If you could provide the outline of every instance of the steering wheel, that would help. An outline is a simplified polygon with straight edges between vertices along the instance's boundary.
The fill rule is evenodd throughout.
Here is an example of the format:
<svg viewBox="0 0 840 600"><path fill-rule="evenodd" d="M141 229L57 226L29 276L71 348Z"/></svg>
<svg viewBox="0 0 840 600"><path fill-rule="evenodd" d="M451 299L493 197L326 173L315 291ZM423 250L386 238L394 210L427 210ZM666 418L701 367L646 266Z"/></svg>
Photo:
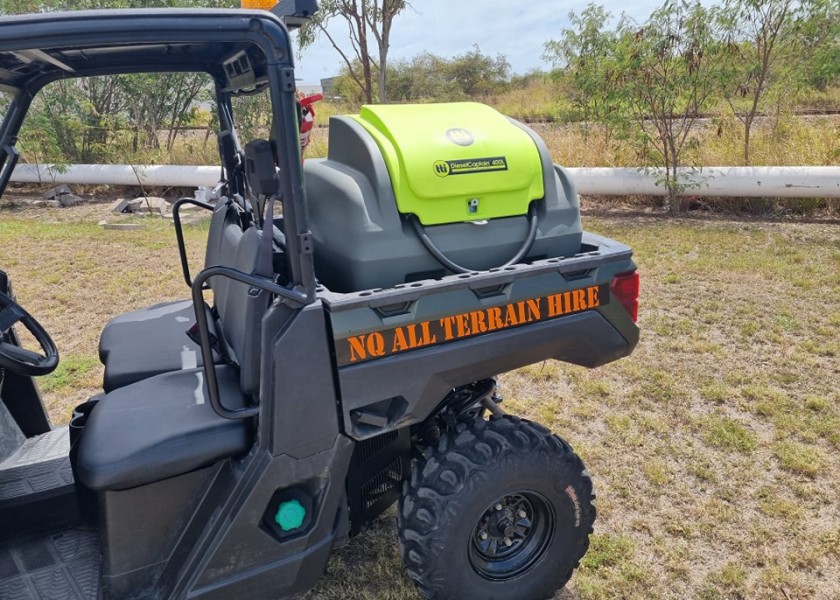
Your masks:
<svg viewBox="0 0 840 600"><path fill-rule="evenodd" d="M32 316L5 293L0 292L0 367L16 374L34 376L50 374L58 366L59 358L58 351L53 341L42 325L35 320ZM36 353L3 340L3 334L19 321L35 338L43 350L43 354Z"/></svg>

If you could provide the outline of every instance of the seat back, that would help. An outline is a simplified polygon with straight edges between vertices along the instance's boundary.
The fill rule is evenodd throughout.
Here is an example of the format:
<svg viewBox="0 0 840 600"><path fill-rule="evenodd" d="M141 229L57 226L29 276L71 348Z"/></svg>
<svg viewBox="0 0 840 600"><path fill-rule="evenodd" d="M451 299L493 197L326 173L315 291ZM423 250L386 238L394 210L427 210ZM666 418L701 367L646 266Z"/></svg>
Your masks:
<svg viewBox="0 0 840 600"><path fill-rule="evenodd" d="M214 208L210 223L206 249L204 268L221 265L222 242L226 226L227 225L239 222L238 210L232 202L218 202Z"/></svg>
<svg viewBox="0 0 840 600"><path fill-rule="evenodd" d="M214 286L215 302L221 330L240 367L240 382L243 393L254 395L258 393L260 356L261 320L268 306L269 294L237 281L219 276ZM255 269L260 248L260 234L253 225L244 232L237 228L228 227L223 240L224 264L229 267L247 274L252 274Z"/></svg>
<svg viewBox="0 0 840 600"><path fill-rule="evenodd" d="M257 395L259 388L261 321L270 301L270 293L222 276L211 279L221 332L239 365L241 390L244 394ZM261 247L262 231L253 223L243 231L238 216L234 218L225 218L218 233L211 230L210 237L217 237L219 241L217 261L219 265L228 267L247 274L254 274L257 270ZM266 174L258 170L245 175L255 179ZM275 169L270 160L267 164L256 164L259 169ZM259 139L248 145L268 144ZM208 245L208 262L211 257Z"/></svg>

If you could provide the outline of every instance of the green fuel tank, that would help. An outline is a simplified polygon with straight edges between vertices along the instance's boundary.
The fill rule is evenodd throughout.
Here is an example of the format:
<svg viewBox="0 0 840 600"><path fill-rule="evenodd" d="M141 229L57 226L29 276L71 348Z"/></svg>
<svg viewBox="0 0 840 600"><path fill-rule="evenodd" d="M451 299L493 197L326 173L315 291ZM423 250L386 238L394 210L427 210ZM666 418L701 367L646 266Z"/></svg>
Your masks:
<svg viewBox="0 0 840 600"><path fill-rule="evenodd" d="M578 197L566 171L554 166L545 144L533 130L478 102L441 104L364 106L358 116L341 116L330 119L328 158L307 160L304 165L308 214L315 243L316 273L321 283L334 292L352 292L387 287L452 274L421 241L417 230L424 231L443 256L468 270L486 270L502 266L526 246L536 218L536 233L523 261L572 255L579 252L582 234Z"/></svg>

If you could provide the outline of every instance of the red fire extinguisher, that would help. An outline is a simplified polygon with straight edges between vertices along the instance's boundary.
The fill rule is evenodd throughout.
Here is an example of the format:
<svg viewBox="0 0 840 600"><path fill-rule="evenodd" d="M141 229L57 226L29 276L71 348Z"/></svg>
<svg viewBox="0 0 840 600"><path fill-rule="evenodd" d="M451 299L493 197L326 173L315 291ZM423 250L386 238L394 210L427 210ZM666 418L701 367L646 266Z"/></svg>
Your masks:
<svg viewBox="0 0 840 600"><path fill-rule="evenodd" d="M315 123L315 117L314 104L324 99L323 94L315 94L299 99L301 109L300 128L300 141L301 157L303 157L310 140L311 133Z"/></svg>

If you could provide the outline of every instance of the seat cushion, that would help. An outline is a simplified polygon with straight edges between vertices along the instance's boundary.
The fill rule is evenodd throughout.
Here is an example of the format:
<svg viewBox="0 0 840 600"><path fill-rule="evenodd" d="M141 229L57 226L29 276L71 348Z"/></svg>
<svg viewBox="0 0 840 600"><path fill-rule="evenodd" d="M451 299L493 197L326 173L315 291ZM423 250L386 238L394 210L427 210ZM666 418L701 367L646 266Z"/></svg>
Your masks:
<svg viewBox="0 0 840 600"><path fill-rule="evenodd" d="M196 322L191 300L159 304L120 315L109 322L101 334L99 346L99 358L105 366L103 388L106 393L162 373L194 368L203 364L200 348L187 336L187 331ZM222 363L222 357L214 350L214 363ZM214 321L208 310L208 321L214 334Z"/></svg>
<svg viewBox="0 0 840 600"><path fill-rule="evenodd" d="M80 439L77 466L79 478L87 487L97 490L116 490L132 488L186 473L226 458L245 454L250 448L252 440L250 421L226 419L217 415L209 403L202 368L162 374L118 389L102 397L89 417ZM244 407L245 399L239 388L239 375L234 366L216 366L221 400L226 407L233 409Z"/></svg>

